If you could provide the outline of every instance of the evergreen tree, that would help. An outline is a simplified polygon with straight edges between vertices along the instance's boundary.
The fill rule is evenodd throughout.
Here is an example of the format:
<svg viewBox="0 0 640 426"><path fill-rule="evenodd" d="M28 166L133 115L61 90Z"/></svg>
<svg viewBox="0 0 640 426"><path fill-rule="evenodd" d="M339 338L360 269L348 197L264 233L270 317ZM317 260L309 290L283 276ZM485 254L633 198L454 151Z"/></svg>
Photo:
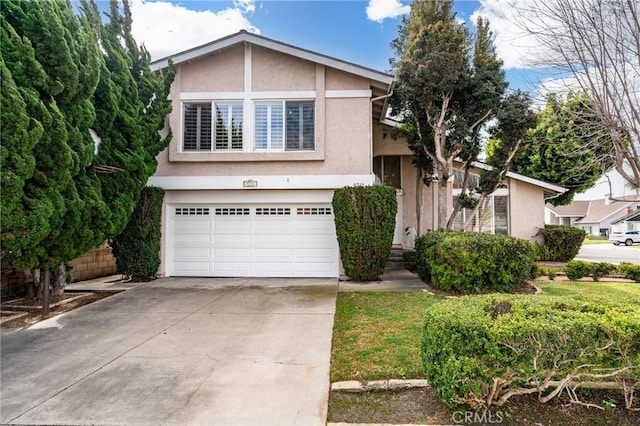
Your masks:
<svg viewBox="0 0 640 426"><path fill-rule="evenodd" d="M56 270L57 291L63 291L65 274L64 263L115 236L124 228L137 198L157 164L155 158L168 143L171 135L161 138L159 133L172 106L167 99L174 72L156 76L149 68L150 56L143 48L138 48L131 34L131 16L128 3L124 2L124 16L120 14L117 1L112 1L109 21L103 25L95 3L82 2L80 17L75 15L68 1L35 1L7 0L0 3L2 31L2 118L3 138L1 147L3 208L2 213L2 258L13 266L38 270Z"/></svg>
<svg viewBox="0 0 640 426"><path fill-rule="evenodd" d="M415 154L414 164L423 170L426 185L435 179L438 189L438 229L452 228L454 213L448 207L448 183L454 172L453 161L459 157L469 165L477 156L480 151L479 133L483 125L495 115L507 85L502 68L502 63L497 57L491 40L492 34L486 21L479 18L475 40L463 24L458 22L452 8L452 0L413 2L410 17L403 20L398 38L392 44L398 58L392 61L397 76L396 96L392 104L395 111L403 116L409 145Z"/></svg>
<svg viewBox="0 0 640 426"><path fill-rule="evenodd" d="M528 176L558 184L569 189L566 193L550 200L554 205L569 204L576 193L582 192L593 186L603 173L610 169L615 162L613 144L610 134L606 129L593 124L594 120L588 116L593 107L589 95L584 92L568 93L565 101L552 94L548 95L545 109L538 114L536 122L528 132L521 150L514 160L513 167L514 171Z"/></svg>

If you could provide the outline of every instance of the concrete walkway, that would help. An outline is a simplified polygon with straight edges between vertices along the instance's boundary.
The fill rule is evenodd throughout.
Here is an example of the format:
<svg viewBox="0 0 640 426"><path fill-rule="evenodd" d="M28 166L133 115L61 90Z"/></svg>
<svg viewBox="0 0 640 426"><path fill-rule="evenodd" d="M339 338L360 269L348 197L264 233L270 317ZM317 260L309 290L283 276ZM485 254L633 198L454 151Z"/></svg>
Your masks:
<svg viewBox="0 0 640 426"><path fill-rule="evenodd" d="M416 275L405 269L393 269L391 270L385 270L381 280L372 282L363 282L341 281L339 284L339 292L392 291L418 291L427 290L428 286Z"/></svg>
<svg viewBox="0 0 640 426"><path fill-rule="evenodd" d="M1 343L1 400L0 423L18 424L115 425L325 425L329 387L329 366L337 281L317 279L187 279L168 278L134 285L131 289L19 331L3 335Z"/></svg>

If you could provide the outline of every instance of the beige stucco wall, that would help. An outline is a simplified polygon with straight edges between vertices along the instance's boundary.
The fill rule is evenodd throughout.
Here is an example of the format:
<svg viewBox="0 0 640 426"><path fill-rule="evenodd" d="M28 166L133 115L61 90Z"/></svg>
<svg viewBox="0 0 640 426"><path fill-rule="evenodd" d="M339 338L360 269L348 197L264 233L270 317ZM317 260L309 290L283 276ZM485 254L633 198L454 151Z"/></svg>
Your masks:
<svg viewBox="0 0 640 426"><path fill-rule="evenodd" d="M171 89L171 97L174 101L173 110L168 121L173 133L173 138L169 147L157 156L158 164L155 176L219 176L262 175L329 175L344 174L359 175L371 173L372 129L371 102L369 97L333 97L325 98L325 90L341 90L348 91L369 90L370 80L256 46L247 47L235 46L201 59L178 65L176 78ZM265 91L281 93L292 92L316 92L316 151L294 152L181 152L182 115L180 95L186 93L238 92L238 101L244 98L244 77L245 55L248 51L250 55L252 93ZM245 134L245 144L252 144L252 134Z"/></svg>
<svg viewBox="0 0 640 426"><path fill-rule="evenodd" d="M544 205L545 205L543 188L524 182L513 179L509 179L508 185L509 189L509 212L510 234L515 237L542 242L541 236L537 235L540 228L544 227Z"/></svg>
<svg viewBox="0 0 640 426"><path fill-rule="evenodd" d="M422 191L423 203L423 208L421 212L421 225L420 234L437 228L437 183L428 187L422 183L416 184L416 169L412 162L412 154L404 139L386 125L376 124L374 128L373 156L388 155L401 155L402 161L401 165L403 197L403 227L413 226L417 231L416 192L417 187ZM508 179L509 195L509 218L511 235L524 239L540 241L540 237L536 236L538 229L544 226L544 193L542 188L531 184L513 179ZM449 184L448 193L449 204L447 209L452 210L452 186Z"/></svg>
<svg viewBox="0 0 640 426"><path fill-rule="evenodd" d="M252 46L252 88L256 91L307 91L316 89L315 70L316 66L314 63L296 58L264 48Z"/></svg>
<svg viewBox="0 0 640 426"><path fill-rule="evenodd" d="M244 88L244 48L241 46L232 46L220 53L196 59L187 63L179 64L176 68L176 75L172 88L172 96L181 92L241 92ZM174 107L174 113L180 109Z"/></svg>
<svg viewBox="0 0 640 426"><path fill-rule="evenodd" d="M373 127L373 156L388 155L403 155L412 156L413 154L409 148L404 137L400 136L397 131L388 126L376 122Z"/></svg>

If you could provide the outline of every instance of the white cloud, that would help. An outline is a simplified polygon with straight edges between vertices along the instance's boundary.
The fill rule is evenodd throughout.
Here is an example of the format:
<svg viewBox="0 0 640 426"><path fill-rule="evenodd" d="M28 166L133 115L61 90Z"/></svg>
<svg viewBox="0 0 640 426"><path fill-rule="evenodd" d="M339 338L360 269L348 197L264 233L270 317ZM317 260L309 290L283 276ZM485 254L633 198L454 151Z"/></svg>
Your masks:
<svg viewBox="0 0 640 426"><path fill-rule="evenodd" d="M541 57L541 49L535 37L528 34L522 29L523 21L532 22L531 16L523 16L529 5L537 0L480 0L481 7L472 14L470 20L475 23L478 17L489 19L490 27L495 35L495 45L498 56L503 60L505 69L516 68L533 68L536 60Z"/></svg>
<svg viewBox="0 0 640 426"><path fill-rule="evenodd" d="M371 20L379 23L388 18L395 18L402 15L410 13L410 5L403 5L397 0L370 0L366 10L367 17Z"/></svg>
<svg viewBox="0 0 640 426"><path fill-rule="evenodd" d="M144 44L154 60L168 56L191 48L199 46L244 29L250 32L259 33L258 29L251 24L248 17L255 9L254 0L234 0L234 7L214 12L210 10L198 11L191 10L183 6L162 1L150 2L143 0L132 0L131 5L133 20L133 36L139 44ZM211 2L212 7L217 3Z"/></svg>

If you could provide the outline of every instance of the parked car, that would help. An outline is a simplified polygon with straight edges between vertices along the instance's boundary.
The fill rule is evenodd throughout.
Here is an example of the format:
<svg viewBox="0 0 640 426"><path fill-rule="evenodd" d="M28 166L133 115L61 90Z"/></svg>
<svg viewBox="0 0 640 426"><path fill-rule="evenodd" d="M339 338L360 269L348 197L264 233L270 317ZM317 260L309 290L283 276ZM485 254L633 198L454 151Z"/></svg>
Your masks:
<svg viewBox="0 0 640 426"><path fill-rule="evenodd" d="M609 239L614 245L618 245L622 243L628 246L630 246L635 243L640 243L640 231L616 231L611 234Z"/></svg>

